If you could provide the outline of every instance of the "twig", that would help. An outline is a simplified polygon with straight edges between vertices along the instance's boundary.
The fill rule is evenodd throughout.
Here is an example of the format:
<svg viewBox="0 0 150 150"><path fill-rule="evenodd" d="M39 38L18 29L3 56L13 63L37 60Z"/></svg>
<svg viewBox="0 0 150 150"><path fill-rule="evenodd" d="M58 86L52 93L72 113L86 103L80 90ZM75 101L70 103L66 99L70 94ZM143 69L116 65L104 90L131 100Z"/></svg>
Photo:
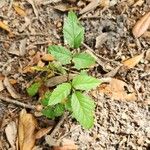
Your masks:
<svg viewBox="0 0 150 150"><path fill-rule="evenodd" d="M70 134L76 130L79 129L80 126L78 126L74 128L63 135L57 140L59 141L63 140L62 139Z"/></svg>
<svg viewBox="0 0 150 150"><path fill-rule="evenodd" d="M3 15L0 15L0 18L7 19L9 18Z"/></svg>
<svg viewBox="0 0 150 150"><path fill-rule="evenodd" d="M34 33L36 34L28 33L21 33L23 34L14 33L15 36L48 36L48 34L42 33Z"/></svg>
<svg viewBox="0 0 150 150"><path fill-rule="evenodd" d="M8 16L10 10L13 4L13 0L10 0L10 2L7 15Z"/></svg>
<svg viewBox="0 0 150 150"><path fill-rule="evenodd" d="M98 64L104 68L104 62L101 61L97 56L93 50L94 49L92 49L87 45L84 43L82 43L83 46L87 48L87 52L93 56Z"/></svg>
<svg viewBox="0 0 150 150"><path fill-rule="evenodd" d="M4 101L5 102L6 102L19 106L30 109L33 109L34 111L35 107L36 106L32 105L26 104L18 101L18 100L11 99L7 97L5 97L1 95L0 96L0 100Z"/></svg>
<svg viewBox="0 0 150 150"><path fill-rule="evenodd" d="M102 17L100 16L83 16L79 19L83 19L81 20L86 19L100 19Z"/></svg>
<svg viewBox="0 0 150 150"><path fill-rule="evenodd" d="M94 56L95 54L95 58L98 59L100 58L104 60L109 62L113 62L119 65L120 63L116 61L105 58L104 57L99 55L95 53L93 49L88 46L87 44L83 43L82 44L83 46L87 48L87 50L91 52L91 54L92 52Z"/></svg>
<svg viewBox="0 0 150 150"><path fill-rule="evenodd" d="M51 133L50 136L53 137L54 137L54 136L57 132L62 124L63 124L64 120L68 117L68 113L66 111L64 114L54 129Z"/></svg>

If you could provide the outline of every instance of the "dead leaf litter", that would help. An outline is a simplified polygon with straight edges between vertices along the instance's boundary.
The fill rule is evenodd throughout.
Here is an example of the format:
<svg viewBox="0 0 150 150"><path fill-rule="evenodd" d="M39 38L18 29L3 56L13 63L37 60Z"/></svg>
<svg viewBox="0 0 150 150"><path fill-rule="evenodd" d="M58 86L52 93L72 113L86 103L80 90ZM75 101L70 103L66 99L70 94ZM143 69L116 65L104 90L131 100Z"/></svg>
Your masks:
<svg viewBox="0 0 150 150"><path fill-rule="evenodd" d="M62 150L66 149L97 150L127 150L131 149L136 150L146 150L150 149L150 52L150 4L149 0L108 0L104 1L78 0L69 0L65 1L59 0L33 0L11 1L1 0L0 3L0 149L6 150L11 149L29 150L32 149L49 149ZM40 115L38 111L42 109L37 96L32 98L27 95L26 88L30 83L40 79L41 74L33 69L36 66L44 68L46 64L51 63L54 59L50 54L46 54L48 45L55 44L63 44L62 33L62 27L64 18L69 10L75 10L79 16L80 20L85 29L85 40L83 44L83 50L87 51L96 58L97 64L90 70L90 74L99 78L102 78L103 82L97 89L89 93L95 100L96 105L95 118L95 123L94 128L88 131L83 129L80 125L68 116L60 127L55 131L56 123L60 120L50 120ZM45 89L50 88L58 84L66 81L66 76L62 75L54 77L50 74L51 78L47 81ZM56 135L51 136L54 131ZM42 95L42 90L39 95Z"/></svg>

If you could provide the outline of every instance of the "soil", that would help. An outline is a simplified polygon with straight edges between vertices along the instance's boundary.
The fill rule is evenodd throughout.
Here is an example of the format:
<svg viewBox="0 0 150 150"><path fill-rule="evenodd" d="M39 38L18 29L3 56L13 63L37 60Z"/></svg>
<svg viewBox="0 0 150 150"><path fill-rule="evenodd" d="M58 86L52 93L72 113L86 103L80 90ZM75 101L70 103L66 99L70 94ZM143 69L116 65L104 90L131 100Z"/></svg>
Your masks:
<svg viewBox="0 0 150 150"><path fill-rule="evenodd" d="M84 45L78 50L84 51L90 47L98 58L100 63L90 70L90 73L98 78L105 78L107 73L107 77L112 77L121 80L125 82L136 91L137 101L115 100L108 96L97 92L93 97L96 103L95 122L94 128L90 130L85 130L73 119L69 116L62 124L55 136L56 140L65 138L70 139L82 150L90 149L91 150L146 150L150 149L150 111L149 107L150 103L150 37L142 36L136 39L132 33L132 29L136 22L138 20L146 13L150 11L150 5L149 0L112 0L114 4L105 8L100 5L96 8L85 14L79 15L80 10L88 4L88 1L72 1L70 0L62 2L59 0L55 1L41 0L36 1L34 10L30 2L25 0L19 1L12 1L0 0L0 20L7 24L12 33L8 33L6 30L0 29L0 81L4 82L3 78L7 77L15 90L17 96L16 100L31 105L35 105L39 104L38 96L32 98L27 95L26 89L34 80L39 78L40 74L24 70L27 66L37 64L38 57L38 53L47 53L48 45L55 44L64 45L63 42L62 28L64 19L71 8L75 9L80 18L81 23L85 28L85 38ZM5 134L5 129L8 123L18 119L19 113L23 108L20 106L15 105L10 102L5 102L1 99L1 95L14 99L15 99L5 85L3 90L0 90L0 149L5 150L11 149ZM139 54L145 52L144 58L135 67L128 70L124 69L120 69L114 74L108 75L125 60ZM55 128L55 124L59 122L59 118L55 120L50 120L45 117L40 115L33 110L28 108L27 111L33 114L36 118L38 120L39 126L44 127L51 125ZM38 150L43 149L50 149L52 145L45 140L46 135L37 141L34 148ZM27 16L22 16L16 12L12 4L16 3L25 10ZM59 5L68 5L67 9L62 11L58 6L56 10L55 8ZM99 42L96 40L99 36ZM147 32L149 33L149 28Z"/></svg>

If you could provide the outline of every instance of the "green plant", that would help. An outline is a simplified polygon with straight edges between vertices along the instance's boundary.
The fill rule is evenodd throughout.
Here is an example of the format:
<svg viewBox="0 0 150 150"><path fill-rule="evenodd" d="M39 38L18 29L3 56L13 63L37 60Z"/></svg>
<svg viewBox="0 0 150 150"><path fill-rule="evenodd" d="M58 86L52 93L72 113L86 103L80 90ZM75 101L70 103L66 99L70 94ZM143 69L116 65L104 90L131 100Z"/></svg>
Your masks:
<svg viewBox="0 0 150 150"><path fill-rule="evenodd" d="M94 102L91 98L84 94L85 92L97 87L101 82L100 80L88 75L87 74L84 70L90 67L95 64L95 59L89 54L84 52L78 53L73 53L65 47L56 45L53 45L48 47L48 52L54 56L57 61L66 66L67 70L68 78L68 82L58 85L51 93L50 91L46 92L44 96L41 101L41 102L44 107L42 111L43 115L44 115L49 118L54 118L63 115L64 111L68 111L72 113L72 115L83 127L88 129L92 127L94 123L94 110L95 106ZM81 25L75 13L71 11L68 15L67 19L65 20L63 28L64 42L69 45L71 49L76 49L80 47L84 39L84 29ZM30 95L33 96L37 90L38 87L39 89L40 84L34 84L27 90ZM72 81L69 80L69 75L72 68L78 70L78 74L72 79ZM36 89L33 90L32 87Z"/></svg>

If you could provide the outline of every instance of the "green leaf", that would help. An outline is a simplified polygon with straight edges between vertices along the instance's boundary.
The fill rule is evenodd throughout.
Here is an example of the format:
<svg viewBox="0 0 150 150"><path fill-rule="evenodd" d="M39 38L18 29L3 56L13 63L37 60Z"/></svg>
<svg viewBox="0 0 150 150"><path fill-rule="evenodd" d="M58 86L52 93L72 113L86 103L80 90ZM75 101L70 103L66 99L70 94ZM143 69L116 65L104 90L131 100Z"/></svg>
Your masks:
<svg viewBox="0 0 150 150"><path fill-rule="evenodd" d="M84 53L78 53L80 54L75 54L73 58L73 61L75 65L76 70L77 69L88 68L95 64L95 60L90 54Z"/></svg>
<svg viewBox="0 0 150 150"><path fill-rule="evenodd" d="M37 83L33 83L28 89L27 87L27 92L29 96L35 96L37 93L41 85L41 83L39 82L35 82Z"/></svg>
<svg viewBox="0 0 150 150"><path fill-rule="evenodd" d="M51 95L49 99L48 105L54 105L59 103L66 98L68 98L66 97L70 94L71 90L71 86L70 83L63 83L59 85L54 90Z"/></svg>
<svg viewBox="0 0 150 150"><path fill-rule="evenodd" d="M76 89L81 90L89 90L97 87L101 82L100 80L95 78L91 76L85 75L78 75L74 77L72 82L72 86Z"/></svg>
<svg viewBox="0 0 150 150"><path fill-rule="evenodd" d="M40 71L45 72L43 71L50 72L50 70L47 66L41 67L37 66L33 66L32 68L31 66L31 69L36 71Z"/></svg>
<svg viewBox="0 0 150 150"><path fill-rule="evenodd" d="M61 63L57 61L58 62L53 62L52 64L54 68L54 70L55 70L63 74L66 74L67 73L65 69L63 67Z"/></svg>
<svg viewBox="0 0 150 150"><path fill-rule="evenodd" d="M65 108L64 110L64 105L62 104L57 104L54 109L54 113L55 117L57 117L63 115Z"/></svg>
<svg viewBox="0 0 150 150"><path fill-rule="evenodd" d="M72 96L71 100L71 104L73 112L73 116L75 117L77 121L79 121L82 126L87 129L91 128L92 126L93 128L94 120L94 107L95 109L94 101L93 101L88 97L79 92L75 92Z"/></svg>
<svg viewBox="0 0 150 150"><path fill-rule="evenodd" d="M51 96L51 92L49 91L47 91L44 96L41 100L41 104L44 106L47 106L49 101L49 97Z"/></svg>
<svg viewBox="0 0 150 150"><path fill-rule="evenodd" d="M68 13L68 16L64 23L63 30L64 37L64 41L68 43L70 46L70 47L74 48L78 48L80 46L84 39L84 29L81 25L75 13L71 11L71 12Z"/></svg>
<svg viewBox="0 0 150 150"><path fill-rule="evenodd" d="M65 104L65 109L71 112L72 112L71 101L71 99L68 99Z"/></svg>
<svg viewBox="0 0 150 150"><path fill-rule="evenodd" d="M41 111L43 115L47 117L47 118L54 119L55 118L54 109L51 107L47 107L45 108Z"/></svg>
<svg viewBox="0 0 150 150"><path fill-rule="evenodd" d="M61 62L63 65L68 64L69 64L72 58L72 56L71 52L67 49L61 46L53 45L51 46L49 46L48 49L49 53L50 53L55 57L57 61Z"/></svg>

